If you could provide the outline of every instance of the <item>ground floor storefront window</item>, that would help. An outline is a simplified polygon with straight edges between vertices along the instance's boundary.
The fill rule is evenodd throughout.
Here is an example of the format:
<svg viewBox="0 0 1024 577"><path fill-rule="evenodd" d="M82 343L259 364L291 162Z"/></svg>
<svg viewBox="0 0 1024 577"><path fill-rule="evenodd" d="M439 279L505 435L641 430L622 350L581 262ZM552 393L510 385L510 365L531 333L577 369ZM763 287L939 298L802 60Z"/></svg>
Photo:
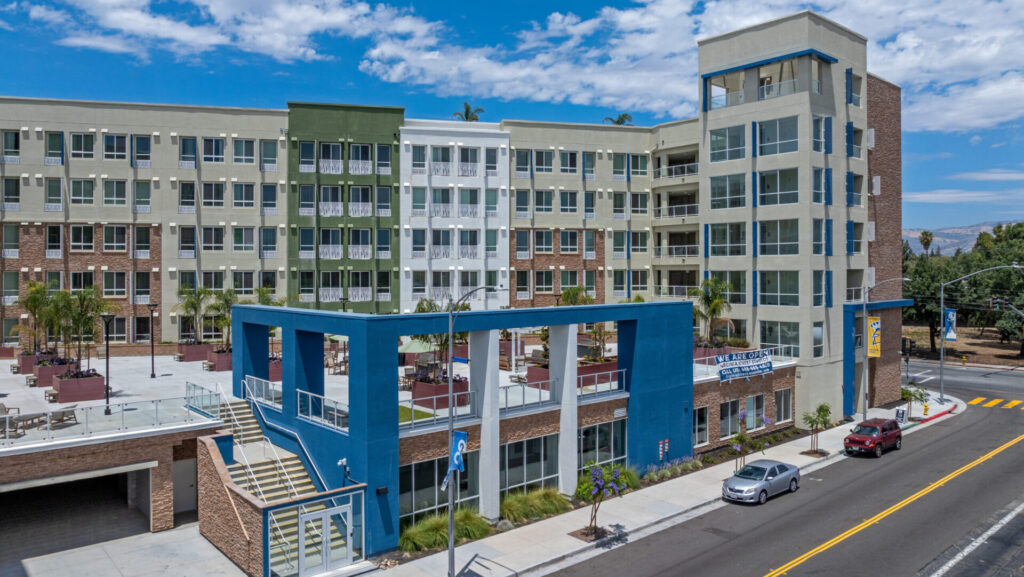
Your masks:
<svg viewBox="0 0 1024 577"><path fill-rule="evenodd" d="M499 447L500 473L500 485L502 496L512 491L529 491L540 488L558 488L558 433L545 436L504 444Z"/></svg>
<svg viewBox="0 0 1024 577"><path fill-rule="evenodd" d="M448 456L401 466L399 470L399 504L400 526L405 527L426 516L447 511L447 491L442 491L441 487L448 468ZM464 453L464 473L455 472L456 506L477 509L479 505L478 489L479 485L479 451Z"/></svg>
<svg viewBox="0 0 1024 577"><path fill-rule="evenodd" d="M589 463L595 463L599 465L613 463L625 465L626 459L626 419L622 419L579 428L578 433L579 459L578 464L581 474Z"/></svg>

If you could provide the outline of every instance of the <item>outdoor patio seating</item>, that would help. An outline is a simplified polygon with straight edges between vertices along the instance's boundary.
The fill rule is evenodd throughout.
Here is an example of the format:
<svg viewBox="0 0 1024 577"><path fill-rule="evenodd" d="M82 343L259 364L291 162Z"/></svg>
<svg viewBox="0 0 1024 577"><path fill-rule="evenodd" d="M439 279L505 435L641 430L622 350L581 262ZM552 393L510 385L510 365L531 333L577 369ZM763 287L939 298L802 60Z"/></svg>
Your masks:
<svg viewBox="0 0 1024 577"><path fill-rule="evenodd" d="M184 357L184 353L177 353L173 355L173 360L179 362L183 362Z"/></svg>
<svg viewBox="0 0 1024 577"><path fill-rule="evenodd" d="M17 362L10 364L10 370L12 374L18 374L20 370L20 366Z"/></svg>
<svg viewBox="0 0 1024 577"><path fill-rule="evenodd" d="M36 428L44 422L46 418L46 413L32 413L28 414L15 416L13 420L15 424L16 431L20 431L26 434L29 429Z"/></svg>
<svg viewBox="0 0 1024 577"><path fill-rule="evenodd" d="M50 427L52 430L53 425L73 422L78 423L76 411L77 404L72 404L50 413L49 422Z"/></svg>
<svg viewBox="0 0 1024 577"><path fill-rule="evenodd" d="M56 402L59 394L58 391L51 389L45 391L45 397L48 402Z"/></svg>
<svg viewBox="0 0 1024 577"><path fill-rule="evenodd" d="M8 407L4 404L0 402L0 417L9 415L14 414L20 414L20 408L14 407Z"/></svg>
<svg viewBox="0 0 1024 577"><path fill-rule="evenodd" d="M26 375L25 377L26 385L30 387L32 387L36 386L37 382L37 377L34 375Z"/></svg>

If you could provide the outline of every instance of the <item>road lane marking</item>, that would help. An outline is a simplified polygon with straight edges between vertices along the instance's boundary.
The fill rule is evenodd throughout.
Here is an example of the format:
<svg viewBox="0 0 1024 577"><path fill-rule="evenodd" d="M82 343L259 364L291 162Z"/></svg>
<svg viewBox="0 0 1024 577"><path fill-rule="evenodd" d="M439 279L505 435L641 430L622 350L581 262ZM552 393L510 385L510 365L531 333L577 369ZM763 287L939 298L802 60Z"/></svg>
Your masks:
<svg viewBox="0 0 1024 577"><path fill-rule="evenodd" d="M986 400L986 397L978 397L968 402L969 405L976 405L980 403L985 400Z"/></svg>
<svg viewBox="0 0 1024 577"><path fill-rule="evenodd" d="M930 377L925 378L918 382L918 385L924 384L925 383L936 378L937 377L932 376L928 376Z"/></svg>
<svg viewBox="0 0 1024 577"><path fill-rule="evenodd" d="M1024 510L1024 503L1021 503L983 534L975 539L954 557L948 562L931 575L931 577L942 577L956 565L991 537Z"/></svg>
<svg viewBox="0 0 1024 577"><path fill-rule="evenodd" d="M823 552L860 532L870 526L876 524L885 518L944 485L948 482L990 459L1016 444L1024 440L1024 435L1020 435L986 454L959 468L870 518L849 529L780 567L767 573L764 577L777 577L798 566L809 559Z"/></svg>
<svg viewBox="0 0 1024 577"><path fill-rule="evenodd" d="M1004 399L994 399L983 405L985 407L992 407L1004 401L1002 400Z"/></svg>
<svg viewBox="0 0 1024 577"><path fill-rule="evenodd" d="M1010 401L1004 405L1003 406L1002 408L1010 409L1022 403L1022 401L1020 400L1012 400L1014 401Z"/></svg>
<svg viewBox="0 0 1024 577"><path fill-rule="evenodd" d="M925 370L910 376L913 378L915 378L920 376L931 372L931 370Z"/></svg>

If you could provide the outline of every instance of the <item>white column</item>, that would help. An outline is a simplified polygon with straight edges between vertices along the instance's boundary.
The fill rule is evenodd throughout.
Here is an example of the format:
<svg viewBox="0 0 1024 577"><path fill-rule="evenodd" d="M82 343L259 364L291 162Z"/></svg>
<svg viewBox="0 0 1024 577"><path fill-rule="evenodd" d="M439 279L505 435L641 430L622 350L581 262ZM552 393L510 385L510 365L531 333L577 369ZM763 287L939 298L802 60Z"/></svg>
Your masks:
<svg viewBox="0 0 1024 577"><path fill-rule="evenodd" d="M550 326L549 331L549 364L552 393L560 405L560 419L558 448L559 478L559 491L567 495L572 495L576 491L578 465L577 412L577 323L566 325Z"/></svg>
<svg viewBox="0 0 1024 577"><path fill-rule="evenodd" d="M498 331L497 330L469 332L470 387L474 412L481 417L478 486L480 498L480 515L491 521L496 521L500 516L500 469L499 450L500 412L498 399L499 395L499 358Z"/></svg>

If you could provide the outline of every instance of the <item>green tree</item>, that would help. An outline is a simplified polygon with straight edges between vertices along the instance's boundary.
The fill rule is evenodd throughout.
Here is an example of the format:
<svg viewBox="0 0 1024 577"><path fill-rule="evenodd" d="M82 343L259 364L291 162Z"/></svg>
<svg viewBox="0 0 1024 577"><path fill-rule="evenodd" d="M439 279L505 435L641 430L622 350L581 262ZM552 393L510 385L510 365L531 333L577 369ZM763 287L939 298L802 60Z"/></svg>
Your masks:
<svg viewBox="0 0 1024 577"><path fill-rule="evenodd" d="M453 117L459 120L470 122L479 121L479 114L486 111L482 108L478 107L474 108L467 102L463 102L464 107L462 112L454 112Z"/></svg>
<svg viewBox="0 0 1024 577"><path fill-rule="evenodd" d="M202 320L208 301L213 292L207 287L190 287L186 286L180 288L178 292L178 303L175 304L174 309L181 312L185 318L190 318L193 326L193 343L197 344L201 343L202 330Z"/></svg>
<svg viewBox="0 0 1024 577"><path fill-rule="evenodd" d="M255 303L259 305L270 306L284 306L282 300L277 298L274 288L263 286L255 289L255 297L256 295Z"/></svg>
<svg viewBox="0 0 1024 577"><path fill-rule="evenodd" d="M632 126L633 119L631 115L627 113L620 113L614 118L609 116L604 118L603 123L607 123L619 126Z"/></svg>
<svg viewBox="0 0 1024 577"><path fill-rule="evenodd" d="M84 342L89 339L96 343L101 339L100 324L100 315L110 312L116 312L118 308L117 304L112 301L103 298L98 286L92 286L85 289L75 291L71 296L70 319L72 335L75 342L77 351L76 358L81 362Z"/></svg>
<svg viewBox="0 0 1024 577"><path fill-rule="evenodd" d="M819 430L827 428L832 424L831 417L831 407L826 403L822 403L817 406L813 412L805 412L802 417L803 423L812 430L811 437L811 451L819 452L818 437Z"/></svg>
<svg viewBox="0 0 1024 577"><path fill-rule="evenodd" d="M44 318L45 312L51 301L50 289L53 285L34 281L29 281L26 286L26 294L24 298L20 299L20 303L26 310L29 316L30 326L29 332L32 339L32 353L35 354L39 349L39 339L41 334L45 342L46 330Z"/></svg>
<svg viewBox="0 0 1024 577"><path fill-rule="evenodd" d="M924 230L919 235L918 239L923 249L924 254L927 255L930 253L930 248L934 240L932 231Z"/></svg>
<svg viewBox="0 0 1024 577"><path fill-rule="evenodd" d="M71 357L71 342L72 338L71 321L73 304L71 294L67 290L58 291L52 295L47 307L40 313L46 332L54 335L59 343L64 345L64 357Z"/></svg>
<svg viewBox="0 0 1024 577"><path fill-rule="evenodd" d="M926 257L922 255L914 257L909 263L909 268L903 273L911 280L903 282L903 290L906 297L914 299L913 305L904 309L904 319L928 325L930 348L933 353L937 350L936 339L939 335L941 316L939 297L940 284L958 277L950 257ZM959 296L960 287L949 286L946 294L947 304L954 303Z"/></svg>
<svg viewBox="0 0 1024 577"><path fill-rule="evenodd" d="M214 292L212 302L208 308L208 312L214 315L214 323L222 332L222 347L224 352L231 351L231 329L232 309L234 305L238 304L238 299L236 291L233 288Z"/></svg>
<svg viewBox="0 0 1024 577"><path fill-rule="evenodd" d="M589 295L584 287L577 286L567 288L563 290L558 301L559 306L566 306L589 305L594 304L595 300Z"/></svg>
<svg viewBox="0 0 1024 577"><path fill-rule="evenodd" d="M727 319L723 319L723 315L731 311L731 307L726 294L731 290L731 286L720 278L710 277L702 281L700 287L690 288L687 295L694 299L694 315L703 327L703 336L710 339L712 331L720 325L731 322Z"/></svg>

